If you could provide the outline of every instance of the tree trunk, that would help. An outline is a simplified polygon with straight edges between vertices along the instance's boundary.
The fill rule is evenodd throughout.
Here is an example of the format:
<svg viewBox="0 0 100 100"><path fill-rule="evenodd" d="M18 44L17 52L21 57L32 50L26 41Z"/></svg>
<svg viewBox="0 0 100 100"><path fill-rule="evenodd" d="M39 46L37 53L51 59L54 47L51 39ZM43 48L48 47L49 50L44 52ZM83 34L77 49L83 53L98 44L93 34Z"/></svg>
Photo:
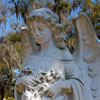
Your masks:
<svg viewBox="0 0 100 100"><path fill-rule="evenodd" d="M1 91L1 96L0 100L3 100L4 96L4 88L2 88Z"/></svg>

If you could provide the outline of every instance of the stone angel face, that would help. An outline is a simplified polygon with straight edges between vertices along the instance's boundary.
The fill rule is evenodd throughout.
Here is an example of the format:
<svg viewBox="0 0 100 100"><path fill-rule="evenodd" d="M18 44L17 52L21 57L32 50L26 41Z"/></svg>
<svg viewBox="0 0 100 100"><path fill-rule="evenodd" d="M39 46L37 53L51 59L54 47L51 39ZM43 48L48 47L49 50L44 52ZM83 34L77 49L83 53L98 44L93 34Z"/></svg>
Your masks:
<svg viewBox="0 0 100 100"><path fill-rule="evenodd" d="M42 9L37 9L33 11L30 15L31 16L27 16L27 20L26 20L28 28L31 30L31 34L32 34L34 38L36 43L40 44L40 45L49 41L49 40L53 40L54 44L59 48L63 48L65 47L64 40L64 36L61 32L62 28L63 30L63 25L61 24L59 24L58 20L59 18L56 14L49 9L47 8L40 8Z"/></svg>
<svg viewBox="0 0 100 100"><path fill-rule="evenodd" d="M32 25L31 26L31 30L34 38L37 43L42 44L47 42L51 39L52 35L51 37L52 32L51 31L47 25L41 22L34 21Z"/></svg>

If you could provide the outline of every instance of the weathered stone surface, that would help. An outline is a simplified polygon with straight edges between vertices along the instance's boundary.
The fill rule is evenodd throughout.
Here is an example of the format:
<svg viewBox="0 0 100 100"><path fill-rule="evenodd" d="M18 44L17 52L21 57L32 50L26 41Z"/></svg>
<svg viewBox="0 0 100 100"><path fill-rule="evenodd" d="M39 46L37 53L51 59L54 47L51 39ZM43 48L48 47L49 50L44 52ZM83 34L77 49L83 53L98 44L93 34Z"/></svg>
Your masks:
<svg viewBox="0 0 100 100"><path fill-rule="evenodd" d="M39 8L41 9L34 10L27 18L27 22L28 26L31 30L31 32L29 32L27 28L22 28L22 34L23 56L23 64L22 71L16 83L15 90L15 100L95 100L93 99L98 100L99 96L98 96L100 92L95 92L100 90L97 84L97 80L98 80L98 84L100 83L99 78L99 67L100 63L99 59L100 53L100 46L97 40L95 32L90 22L85 14L82 14L78 16L80 17L74 19L74 24L77 30L76 29L78 41L75 52L74 51L73 57L70 53L66 47L65 47L63 39L62 34L60 34L60 30L62 27L62 25L58 23L58 21L59 17L53 12L50 9L46 8Z"/></svg>
<svg viewBox="0 0 100 100"><path fill-rule="evenodd" d="M100 74L100 67L99 69L100 63L100 44L97 38L95 30L92 25L90 20L89 19L86 14L83 13L79 15L77 19L76 17L74 20L74 24L76 28L77 36L77 44L76 49L73 55L76 60L76 62L79 67L82 74L83 79L84 83L85 93L85 99L88 100L99 100L100 98L100 78L99 80Z"/></svg>

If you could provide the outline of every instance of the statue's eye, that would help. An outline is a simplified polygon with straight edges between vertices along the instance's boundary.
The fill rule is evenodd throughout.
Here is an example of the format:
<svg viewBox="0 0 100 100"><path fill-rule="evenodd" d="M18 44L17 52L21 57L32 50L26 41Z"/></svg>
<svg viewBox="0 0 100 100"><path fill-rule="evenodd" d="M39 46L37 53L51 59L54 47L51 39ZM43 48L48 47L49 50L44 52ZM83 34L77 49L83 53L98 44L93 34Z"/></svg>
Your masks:
<svg viewBox="0 0 100 100"><path fill-rule="evenodd" d="M39 27L37 28L41 31L43 31L44 28L43 27Z"/></svg>

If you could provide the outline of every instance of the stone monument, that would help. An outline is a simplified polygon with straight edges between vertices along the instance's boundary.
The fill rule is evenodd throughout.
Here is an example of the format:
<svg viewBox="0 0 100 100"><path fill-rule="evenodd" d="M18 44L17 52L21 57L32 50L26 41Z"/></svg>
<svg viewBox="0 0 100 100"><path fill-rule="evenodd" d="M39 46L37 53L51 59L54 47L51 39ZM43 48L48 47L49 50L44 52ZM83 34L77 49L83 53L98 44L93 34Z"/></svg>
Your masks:
<svg viewBox="0 0 100 100"><path fill-rule="evenodd" d="M27 24L28 28L23 26L22 31L22 36L23 58L23 66L21 72L18 77L15 88L15 100L98 100L100 91L99 87L99 58L100 53L99 46L100 46L98 41L94 30L88 18L85 14L80 14L78 18L73 18L73 22L76 28L77 36L78 40L75 51L72 56L71 54L65 46L63 36L62 38L61 30L63 26L62 25L58 23L59 17L52 11L48 8L41 8L35 10L31 12L29 16L27 16ZM98 85L96 85L97 83L98 81Z"/></svg>

